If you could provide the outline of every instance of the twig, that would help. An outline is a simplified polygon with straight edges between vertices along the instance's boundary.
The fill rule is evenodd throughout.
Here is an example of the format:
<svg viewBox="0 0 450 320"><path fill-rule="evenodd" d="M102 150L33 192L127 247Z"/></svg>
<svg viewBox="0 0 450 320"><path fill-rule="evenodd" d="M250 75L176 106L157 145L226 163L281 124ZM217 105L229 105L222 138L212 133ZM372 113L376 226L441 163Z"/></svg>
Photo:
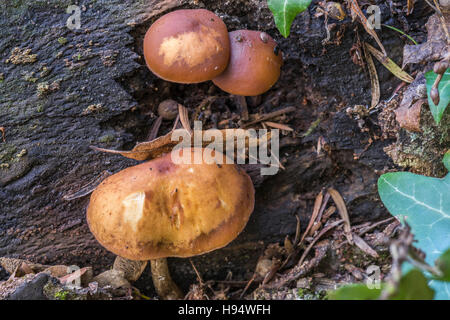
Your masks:
<svg viewBox="0 0 450 320"><path fill-rule="evenodd" d="M308 234L314 223L315 222L320 210L323 198L323 191L320 191L320 192L316 197L314 205L313 212L311 216L310 220L306 229L300 241L297 245L297 247L300 247L303 242L305 238Z"/></svg>
<svg viewBox="0 0 450 320"><path fill-rule="evenodd" d="M264 114L259 118L255 120L250 122L243 125L243 128L246 128L253 125L270 119L281 115L295 111L297 109L294 107L287 107L270 113Z"/></svg>
<svg viewBox="0 0 450 320"><path fill-rule="evenodd" d="M339 220L335 222L334 222L327 226L323 228L320 232L313 240L305 250L303 254L298 263L298 265L302 265L307 255L317 241L326 233L337 226L344 222L344 220Z"/></svg>

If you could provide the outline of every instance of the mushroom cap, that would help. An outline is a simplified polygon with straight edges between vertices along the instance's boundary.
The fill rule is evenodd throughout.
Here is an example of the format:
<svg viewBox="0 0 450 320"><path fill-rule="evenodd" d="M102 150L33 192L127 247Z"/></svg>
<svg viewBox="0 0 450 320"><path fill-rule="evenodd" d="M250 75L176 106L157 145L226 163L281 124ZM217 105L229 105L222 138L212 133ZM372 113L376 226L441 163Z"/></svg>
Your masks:
<svg viewBox="0 0 450 320"><path fill-rule="evenodd" d="M90 230L101 244L110 251L122 257L133 260L148 260L169 257L187 257L201 254L225 246L234 239L244 228L254 207L254 188L251 180L245 171L234 164L225 164L226 157L222 154L224 161L222 165L214 164L174 164L170 153L162 157L123 170L105 179L92 194L87 212L87 219ZM179 153L190 152L192 157L206 149L193 148L183 149Z"/></svg>
<svg viewBox="0 0 450 320"><path fill-rule="evenodd" d="M280 70L283 63L282 54L277 48L276 42L265 32L245 30L238 30L229 33L231 48L231 52L230 61L227 69L221 74L213 80L214 84L223 90L231 94L245 96L254 96L259 95L269 90L276 82L280 75Z"/></svg>
<svg viewBox="0 0 450 320"><path fill-rule="evenodd" d="M210 80L217 76L226 69L230 54L230 46L227 28L223 21L216 14L204 9L184 9L171 12L163 16L153 23L146 33L144 40L144 57L149 69L159 77L168 81L180 83L197 83Z"/></svg>

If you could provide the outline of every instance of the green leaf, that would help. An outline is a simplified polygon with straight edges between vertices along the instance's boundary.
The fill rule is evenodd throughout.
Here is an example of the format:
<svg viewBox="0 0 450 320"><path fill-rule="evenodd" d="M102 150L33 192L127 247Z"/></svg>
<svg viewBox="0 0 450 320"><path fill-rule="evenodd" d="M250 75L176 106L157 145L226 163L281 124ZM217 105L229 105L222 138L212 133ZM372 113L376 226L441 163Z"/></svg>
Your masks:
<svg viewBox="0 0 450 320"><path fill-rule="evenodd" d="M445 167L446 167L449 172L450 172L450 149L449 152L448 150L444 156L443 162Z"/></svg>
<svg viewBox="0 0 450 320"><path fill-rule="evenodd" d="M327 295L328 299L333 300L376 300L380 295L382 289L375 289L377 288L369 289L368 285L362 284L352 284L350 285L345 285L334 291L330 291Z"/></svg>
<svg viewBox="0 0 450 320"><path fill-rule="evenodd" d="M416 269L412 269L400 279L400 282L397 291L394 295L390 297L390 300L432 300L434 296L434 291L428 285L428 280L421 271Z"/></svg>
<svg viewBox="0 0 450 320"><path fill-rule="evenodd" d="M438 124L441 120L445 110L450 102L450 67L444 74L439 84L438 89L440 97L439 105L438 103L437 107L433 102L430 96L430 92L436 78L437 78L437 74L432 71L430 71L425 74L427 91L428 97L428 103L436 124Z"/></svg>
<svg viewBox="0 0 450 320"><path fill-rule="evenodd" d="M435 278L436 280L450 282L450 249L449 249L443 253L436 261L436 267L442 272L442 276L438 278Z"/></svg>
<svg viewBox="0 0 450 320"><path fill-rule="evenodd" d="M292 23L297 15L302 12L305 11L310 4L312 0L268 0L268 5L274 16L276 26L282 35L286 38L289 36Z"/></svg>
<svg viewBox="0 0 450 320"><path fill-rule="evenodd" d="M380 177L378 181L378 191L382 201L391 214L397 217L401 222L405 218L407 222L411 227L417 241L415 245L426 253L426 262L432 266L435 261L446 249L450 247L450 174L441 179L423 176L407 172L395 172L385 174ZM450 284L435 281L431 281L430 284L436 291L436 299L450 299Z"/></svg>

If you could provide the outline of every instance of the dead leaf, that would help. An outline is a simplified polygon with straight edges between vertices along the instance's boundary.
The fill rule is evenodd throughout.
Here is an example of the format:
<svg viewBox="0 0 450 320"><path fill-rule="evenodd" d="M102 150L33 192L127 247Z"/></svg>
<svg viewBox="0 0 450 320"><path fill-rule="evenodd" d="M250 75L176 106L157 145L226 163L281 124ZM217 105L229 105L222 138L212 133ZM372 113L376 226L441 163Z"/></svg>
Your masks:
<svg viewBox="0 0 450 320"><path fill-rule="evenodd" d="M386 56L381 52L376 49L369 44L366 43L366 47L375 58L381 63L393 74L398 78L405 82L410 83L414 81L414 78L408 74L408 73L403 70L393 61L388 57Z"/></svg>
<svg viewBox="0 0 450 320"><path fill-rule="evenodd" d="M367 67L369 72L371 83L371 91L372 95L371 108L375 108L378 104L380 100L380 88L378 75L371 54L370 54L366 43L364 43L364 52L365 58L367 62Z"/></svg>
<svg viewBox="0 0 450 320"><path fill-rule="evenodd" d="M277 123L268 121L266 121L263 123L270 127L282 130L289 131L294 131L294 129L284 124Z"/></svg>
<svg viewBox="0 0 450 320"><path fill-rule="evenodd" d="M427 100L421 99L417 101L410 107L406 105L402 105L395 110L396 118L397 122L399 123L401 127L409 131L416 132L421 132L420 121L420 117L422 106Z"/></svg>
<svg viewBox="0 0 450 320"><path fill-rule="evenodd" d="M189 134L190 135L192 135L192 130L190 124L188 113L188 109L182 105L180 104L178 104L179 115L180 121L183 127Z"/></svg>
<svg viewBox="0 0 450 320"><path fill-rule="evenodd" d="M85 267L80 269L72 270L73 272L69 273L63 277L59 278L61 284L72 284L76 281L79 280L80 285L81 287L84 283L86 285L91 282L93 274L92 267Z"/></svg>
<svg viewBox="0 0 450 320"><path fill-rule="evenodd" d="M180 140L174 140L181 135L183 129L177 129L177 131L173 131L152 141L139 143L130 151L123 151L107 149L91 146L91 148L98 151L122 155L122 156L140 161L157 158L172 151L174 147L180 143ZM239 130L231 129L216 130L222 134L223 150L225 155L227 148L232 148L234 150L238 141L245 138L245 147L248 148L253 143L260 145L264 142L270 143L271 135L270 131L266 133L265 139L260 139L257 137L248 139L248 131L241 129ZM191 146L194 146L194 137L197 135L203 135L206 131L199 132L195 130L191 136ZM211 144L214 140L210 141L204 141L204 139L200 139L202 142L202 147L206 147ZM227 143L227 139L233 139L234 144Z"/></svg>
<svg viewBox="0 0 450 320"><path fill-rule="evenodd" d="M353 238L354 242L356 246L362 250L362 251L371 256L375 258L378 258L379 256L376 251L369 246L362 238L355 234L354 233Z"/></svg>
<svg viewBox="0 0 450 320"><path fill-rule="evenodd" d="M338 191L333 188L328 188L328 192L331 196L336 205L339 212L339 213L344 221L344 231L348 242L351 244L353 243L352 239L351 226L349 217L345 202L344 200Z"/></svg>
<svg viewBox="0 0 450 320"><path fill-rule="evenodd" d="M407 15L411 14L413 12L414 8L415 0L408 0L407 3Z"/></svg>

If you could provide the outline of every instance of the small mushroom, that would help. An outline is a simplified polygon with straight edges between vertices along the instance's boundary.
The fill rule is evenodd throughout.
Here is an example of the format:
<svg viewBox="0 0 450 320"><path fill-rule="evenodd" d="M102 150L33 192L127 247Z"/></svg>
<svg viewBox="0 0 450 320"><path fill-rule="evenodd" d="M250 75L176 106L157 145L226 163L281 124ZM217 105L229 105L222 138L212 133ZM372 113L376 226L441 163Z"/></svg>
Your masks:
<svg viewBox="0 0 450 320"><path fill-rule="evenodd" d="M153 23L146 33L144 40L144 54L147 65L152 72L162 79L179 83L198 83L213 79L226 69L230 54L230 46L227 28L223 21L216 14L204 9L185 9L171 12L163 16Z"/></svg>
<svg viewBox="0 0 450 320"><path fill-rule="evenodd" d="M235 164L226 164L226 156L219 154L224 164L208 163L194 164L174 163L170 154L121 171L103 181L92 194L87 212L87 219L90 230L101 244L110 251L121 257L136 261L151 260L152 275L158 295L164 299L183 298L181 292L171 279L166 261L166 257L189 257L202 254L223 247L233 240L244 228L254 207L254 188L250 177ZM202 148L181 149L180 154L190 153L191 159L204 154ZM212 150L213 157L217 158Z"/></svg>
<svg viewBox="0 0 450 320"><path fill-rule="evenodd" d="M231 47L231 53L229 65L225 71L217 77L213 79L214 84L223 90L231 94L243 96L257 96L269 90L276 82L280 75L280 70L283 63L282 54L274 40L266 33L257 31L243 30L229 32Z"/></svg>
<svg viewBox="0 0 450 320"><path fill-rule="evenodd" d="M177 117L178 113L179 105L176 101L169 99L168 99L161 102L158 107L158 114L165 120L173 120Z"/></svg>

